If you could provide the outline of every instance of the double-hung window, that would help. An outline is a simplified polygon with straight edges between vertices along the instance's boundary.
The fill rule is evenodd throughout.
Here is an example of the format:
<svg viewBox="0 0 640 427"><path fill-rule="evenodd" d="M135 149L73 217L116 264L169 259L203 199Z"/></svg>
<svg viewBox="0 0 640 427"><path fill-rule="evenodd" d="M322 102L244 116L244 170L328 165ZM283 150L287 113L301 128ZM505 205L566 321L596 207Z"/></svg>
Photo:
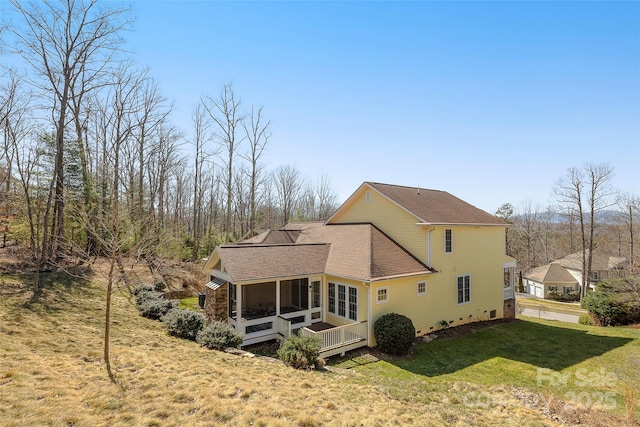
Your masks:
<svg viewBox="0 0 640 427"><path fill-rule="evenodd" d="M462 304L470 302L470 277L469 275L457 276L457 303Z"/></svg>
<svg viewBox="0 0 640 427"><path fill-rule="evenodd" d="M357 307L358 303L357 298L357 288L351 286L329 282L328 285L328 312L350 320L357 321Z"/></svg>
<svg viewBox="0 0 640 427"><path fill-rule="evenodd" d="M445 229L444 241L445 243L445 253L452 253L452 230L450 229Z"/></svg>

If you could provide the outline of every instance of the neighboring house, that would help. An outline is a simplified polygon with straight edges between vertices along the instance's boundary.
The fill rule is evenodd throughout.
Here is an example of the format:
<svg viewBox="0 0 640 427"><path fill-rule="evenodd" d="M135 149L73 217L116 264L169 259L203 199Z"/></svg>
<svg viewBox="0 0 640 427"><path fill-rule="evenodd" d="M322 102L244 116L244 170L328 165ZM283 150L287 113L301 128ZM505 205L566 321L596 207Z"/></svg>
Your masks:
<svg viewBox="0 0 640 427"><path fill-rule="evenodd" d="M320 336L323 341L322 356L328 356L366 345L374 346L373 324L382 314L394 312L410 317L419 336L450 325L455 326L471 322L515 316L514 285L516 260L505 255L505 222L445 192L369 182L364 182L326 223L289 224L282 229L268 231L238 243L217 247L203 266L211 279L206 286L205 312L208 318L227 321L244 334L244 345L286 336L297 329L304 334Z"/></svg>
<svg viewBox="0 0 640 427"><path fill-rule="evenodd" d="M595 290L595 284L600 280L620 277L624 277L626 269L630 266L627 259L623 257L616 257L603 254L594 251L594 255L592 259L590 286L588 289ZM582 251L565 256L566 257L553 261L560 264L569 271L578 283L582 284ZM586 253L587 261L589 252L587 249Z"/></svg>
<svg viewBox="0 0 640 427"><path fill-rule="evenodd" d="M567 299L572 298L572 292L579 292L579 283L571 273L559 263L555 262L532 269L523 276L525 283L525 291L530 294L541 298L550 299L558 298L552 294L558 292L557 296L566 296Z"/></svg>
<svg viewBox="0 0 640 427"><path fill-rule="evenodd" d="M525 292L543 298L554 298L548 290L555 290L568 296L571 291L580 290L582 282L582 252L580 251L566 256L551 263L532 269L523 276L525 280ZM609 256L594 252L594 256L592 260L592 272L588 289L595 290L596 284L600 280L624 276L629 265L626 258ZM544 274L549 274L548 279Z"/></svg>

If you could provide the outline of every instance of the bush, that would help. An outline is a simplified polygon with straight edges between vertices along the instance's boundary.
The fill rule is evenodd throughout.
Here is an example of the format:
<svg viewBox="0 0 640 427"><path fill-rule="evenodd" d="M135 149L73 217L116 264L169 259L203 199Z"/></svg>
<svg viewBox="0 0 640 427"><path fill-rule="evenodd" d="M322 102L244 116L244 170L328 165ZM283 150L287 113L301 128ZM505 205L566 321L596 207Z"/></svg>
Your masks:
<svg viewBox="0 0 640 427"><path fill-rule="evenodd" d="M166 284L163 282L157 282L153 287L154 290L158 292L160 292L164 291L165 288L166 290Z"/></svg>
<svg viewBox="0 0 640 427"><path fill-rule="evenodd" d="M599 326L612 326L629 324L633 322L633 317L632 311L628 304L620 301L613 295L599 290L594 292L589 292L583 299L583 307L588 311Z"/></svg>
<svg viewBox="0 0 640 427"><path fill-rule="evenodd" d="M320 351L322 344L321 338L314 336L307 336L291 335L281 343L280 347L277 352L279 359L289 366L299 369L308 369L315 365L318 361Z"/></svg>
<svg viewBox="0 0 640 427"><path fill-rule="evenodd" d="M138 305L138 309L141 315L151 319L160 320L172 310L177 309L179 302L175 300L165 300L156 296L145 299Z"/></svg>
<svg viewBox="0 0 640 427"><path fill-rule="evenodd" d="M587 314L581 314L579 318L579 324L586 325L592 325L593 323L591 319L591 316Z"/></svg>
<svg viewBox="0 0 640 427"><path fill-rule="evenodd" d="M152 292L153 292L154 288L150 285L141 285L137 287L136 287L133 292L134 296L137 296L143 293Z"/></svg>
<svg viewBox="0 0 640 427"><path fill-rule="evenodd" d="M230 324L217 321L213 321L202 329L196 334L196 341L201 345L210 349L223 349L229 347L239 348L243 340L243 335L236 331Z"/></svg>
<svg viewBox="0 0 640 427"><path fill-rule="evenodd" d="M203 327L205 322L205 318L203 314L195 311L175 308L177 309L169 311L162 319L170 335L191 340L195 340L198 333Z"/></svg>
<svg viewBox="0 0 640 427"><path fill-rule="evenodd" d="M404 354L408 352L415 340L415 328L411 320L407 317L403 315L395 313L391 313L381 316L374 324L374 334L378 348L385 353L394 354Z"/></svg>

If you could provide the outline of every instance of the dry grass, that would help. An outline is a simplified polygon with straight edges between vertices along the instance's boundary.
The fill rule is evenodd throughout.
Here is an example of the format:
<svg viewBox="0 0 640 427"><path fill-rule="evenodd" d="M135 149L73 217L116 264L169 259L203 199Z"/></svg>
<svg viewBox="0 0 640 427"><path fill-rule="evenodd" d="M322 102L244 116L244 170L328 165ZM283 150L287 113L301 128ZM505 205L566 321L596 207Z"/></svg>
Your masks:
<svg viewBox="0 0 640 427"><path fill-rule="evenodd" d="M84 279L51 274L38 302L32 302L30 278L17 276L0 278L0 425L109 426L234 425L292 426L475 425L559 425L556 421L522 403L514 396L503 397L500 404L482 407L465 404L464 397L473 392L504 394L502 390L493 390L467 383L436 384L412 379L402 386L408 391L402 398L388 394L389 386L376 377L345 370L314 372L297 371L265 358L250 358L201 348L197 344L168 336L160 323L140 317L127 290L120 290L113 295L112 362L119 385L110 384L102 359L105 291L103 281L94 275Z"/></svg>

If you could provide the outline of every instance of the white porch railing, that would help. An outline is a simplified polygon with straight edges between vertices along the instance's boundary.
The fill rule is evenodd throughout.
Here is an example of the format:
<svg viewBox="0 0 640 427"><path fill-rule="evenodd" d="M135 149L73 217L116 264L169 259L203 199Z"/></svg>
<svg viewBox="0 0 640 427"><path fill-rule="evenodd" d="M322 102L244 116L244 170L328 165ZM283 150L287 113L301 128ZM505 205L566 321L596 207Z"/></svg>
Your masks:
<svg viewBox="0 0 640 427"><path fill-rule="evenodd" d="M291 321L281 316L276 316L275 321L275 325L277 333L278 333L286 338L290 336L291 334Z"/></svg>
<svg viewBox="0 0 640 427"><path fill-rule="evenodd" d="M341 353L343 355L346 351L361 347L366 346L368 342L368 325L366 321L349 324L319 331L314 331L305 327L301 328L299 334L302 335L317 336L321 338L322 342L322 346L320 352L320 357L327 357Z"/></svg>

